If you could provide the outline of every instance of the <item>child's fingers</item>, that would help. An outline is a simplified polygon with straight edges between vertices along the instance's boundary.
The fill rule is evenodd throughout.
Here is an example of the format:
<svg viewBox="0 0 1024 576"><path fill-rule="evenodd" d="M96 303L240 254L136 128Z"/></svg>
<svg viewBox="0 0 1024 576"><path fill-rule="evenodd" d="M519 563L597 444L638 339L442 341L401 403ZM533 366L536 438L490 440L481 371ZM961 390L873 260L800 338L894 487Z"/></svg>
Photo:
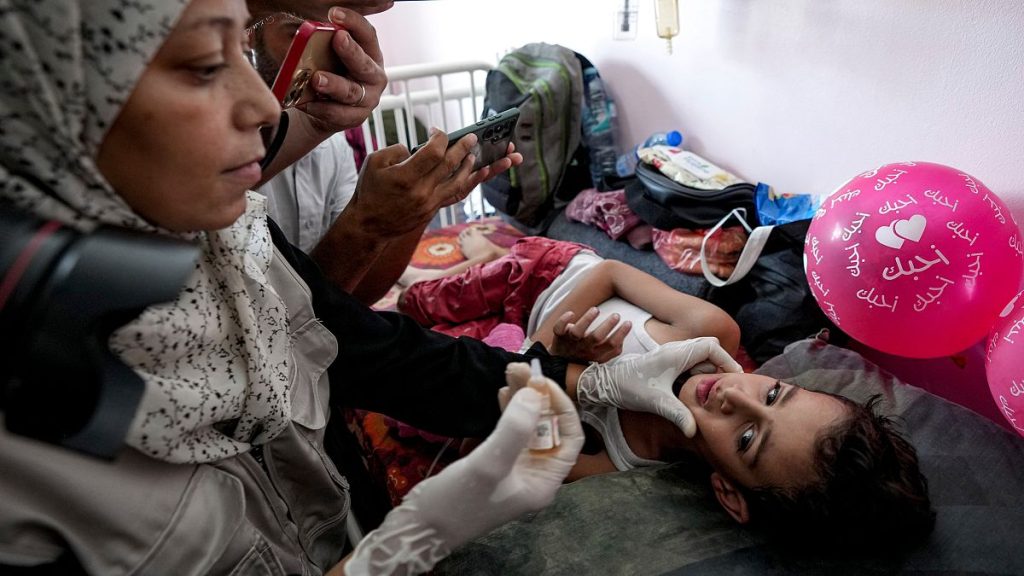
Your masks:
<svg viewBox="0 0 1024 576"><path fill-rule="evenodd" d="M625 338L631 330L632 325L630 321L626 321L621 323L609 336L607 342L617 350L621 351Z"/></svg>
<svg viewBox="0 0 1024 576"><path fill-rule="evenodd" d="M570 324L575 317L574 311L567 311L558 318L552 329L554 334L557 336L563 336L565 335Z"/></svg>
<svg viewBox="0 0 1024 576"><path fill-rule="evenodd" d="M569 329L573 336L577 338L583 338L587 333L592 323L599 316L599 311L596 307L592 307L585 313L581 317L578 321L571 325Z"/></svg>
<svg viewBox="0 0 1024 576"><path fill-rule="evenodd" d="M611 334L613 330L618 324L620 318L618 314L612 314L588 335L598 342L604 341Z"/></svg>

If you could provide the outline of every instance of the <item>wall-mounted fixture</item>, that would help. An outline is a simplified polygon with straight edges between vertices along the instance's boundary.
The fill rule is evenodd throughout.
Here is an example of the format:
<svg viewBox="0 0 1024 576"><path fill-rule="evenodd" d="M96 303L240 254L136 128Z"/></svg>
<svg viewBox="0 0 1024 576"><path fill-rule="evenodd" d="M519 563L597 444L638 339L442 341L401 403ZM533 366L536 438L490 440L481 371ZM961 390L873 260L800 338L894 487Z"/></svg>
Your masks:
<svg viewBox="0 0 1024 576"><path fill-rule="evenodd" d="M635 40L637 36L638 6L640 0L618 0L618 4L615 11L614 24L613 39L618 40Z"/></svg>

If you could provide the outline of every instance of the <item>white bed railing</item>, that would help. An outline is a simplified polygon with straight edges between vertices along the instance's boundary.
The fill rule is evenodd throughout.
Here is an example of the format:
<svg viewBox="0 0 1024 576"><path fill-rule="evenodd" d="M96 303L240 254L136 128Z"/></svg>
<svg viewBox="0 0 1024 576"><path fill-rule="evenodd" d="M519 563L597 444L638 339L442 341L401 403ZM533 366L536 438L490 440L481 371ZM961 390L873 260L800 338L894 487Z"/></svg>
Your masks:
<svg viewBox="0 0 1024 576"><path fill-rule="evenodd" d="M396 143L402 143L411 149L420 143L421 134L416 133L418 128L425 129L436 126L448 133L480 119L483 106L486 73L493 68L493 64L482 61L461 61L395 66L386 69L389 84L378 106L362 126L363 136L368 152ZM439 214L439 224L445 226L479 218L494 212L486 203L478 186L462 203L442 209Z"/></svg>

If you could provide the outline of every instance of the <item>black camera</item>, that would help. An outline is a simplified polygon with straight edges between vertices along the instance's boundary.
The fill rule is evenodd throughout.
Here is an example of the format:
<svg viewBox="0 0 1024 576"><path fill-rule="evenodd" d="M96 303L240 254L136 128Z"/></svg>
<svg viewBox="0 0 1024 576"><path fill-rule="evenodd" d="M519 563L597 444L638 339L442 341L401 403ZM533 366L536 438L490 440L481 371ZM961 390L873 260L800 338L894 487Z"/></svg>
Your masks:
<svg viewBox="0 0 1024 576"><path fill-rule="evenodd" d="M121 446L144 390L143 380L109 351L107 343L110 333L139 315L145 307L174 299L195 266L199 247L189 242L112 227L101 227L86 235L54 221L43 220L6 204L0 204L0 406L8 431L106 458L113 458Z"/></svg>

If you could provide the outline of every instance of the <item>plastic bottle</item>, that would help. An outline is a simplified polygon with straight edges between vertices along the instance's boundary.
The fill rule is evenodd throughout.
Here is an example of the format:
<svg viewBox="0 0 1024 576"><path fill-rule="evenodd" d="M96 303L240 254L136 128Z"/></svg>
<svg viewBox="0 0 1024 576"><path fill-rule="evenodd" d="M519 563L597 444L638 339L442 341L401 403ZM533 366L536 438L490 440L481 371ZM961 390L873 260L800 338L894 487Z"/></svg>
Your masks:
<svg viewBox="0 0 1024 576"><path fill-rule="evenodd" d="M560 443L557 415L552 411L547 379L542 374L539 360L535 358L531 361L531 375L527 385L542 395L542 408L540 417L528 445L529 450L536 454L543 454L555 451L559 447Z"/></svg>
<svg viewBox="0 0 1024 576"><path fill-rule="evenodd" d="M639 161L638 149L645 148L657 145L666 145L674 147L680 147L684 139L682 134L678 131L673 130L668 132L656 132L646 139L642 144L635 146L633 150L622 154L617 158L616 165L616 174L621 177L626 177L634 174L636 166Z"/></svg>
<svg viewBox="0 0 1024 576"><path fill-rule="evenodd" d="M584 97L582 114L583 140L589 150L590 169L593 186L600 188L605 179L616 175L617 146L614 131L614 122L616 115L615 105L606 92L603 81L595 67L589 66L583 70Z"/></svg>

